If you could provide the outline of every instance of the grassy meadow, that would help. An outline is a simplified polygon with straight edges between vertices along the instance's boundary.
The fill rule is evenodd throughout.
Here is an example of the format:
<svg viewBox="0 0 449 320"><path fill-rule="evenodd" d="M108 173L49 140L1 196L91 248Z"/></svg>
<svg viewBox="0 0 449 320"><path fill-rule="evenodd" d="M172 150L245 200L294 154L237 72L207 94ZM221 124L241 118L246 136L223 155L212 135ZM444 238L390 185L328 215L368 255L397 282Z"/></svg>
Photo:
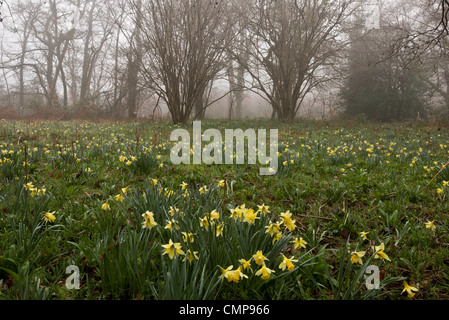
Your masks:
<svg viewBox="0 0 449 320"><path fill-rule="evenodd" d="M421 124L342 124L305 121L286 123L258 120L232 121L207 120L202 123L203 130L214 127L222 131L235 128L279 129L279 169L275 176L259 176L259 165L173 165L170 160L170 133L177 127L165 122L150 123L10 121L0 121L0 299L82 299L93 300L116 299L195 299L307 300L362 299L398 300L421 299L449 299L449 169L444 166L449 160L449 130ZM367 289L368 266L376 266L380 271L379 289ZM71 290L66 286L70 274L65 271L70 265L79 268L80 288ZM192 125L181 126L191 131Z"/></svg>

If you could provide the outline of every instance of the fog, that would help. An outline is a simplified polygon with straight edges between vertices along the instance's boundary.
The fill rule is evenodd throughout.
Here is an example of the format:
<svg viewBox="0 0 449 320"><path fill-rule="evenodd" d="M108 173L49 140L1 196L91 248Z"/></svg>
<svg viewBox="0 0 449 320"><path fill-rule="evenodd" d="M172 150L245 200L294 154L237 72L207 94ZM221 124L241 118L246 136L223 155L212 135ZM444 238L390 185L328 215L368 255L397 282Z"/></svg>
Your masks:
<svg viewBox="0 0 449 320"><path fill-rule="evenodd" d="M257 1L155 0L143 1L7 0L1 4L0 44L0 118L26 118L69 119L78 118L133 119L137 118L170 119L175 123L204 118L238 119L271 118L286 120L297 118L331 119L338 117L348 118L362 116L378 121L403 120L446 115L449 105L449 49L447 28L448 8L443 1L323 1Z"/></svg>

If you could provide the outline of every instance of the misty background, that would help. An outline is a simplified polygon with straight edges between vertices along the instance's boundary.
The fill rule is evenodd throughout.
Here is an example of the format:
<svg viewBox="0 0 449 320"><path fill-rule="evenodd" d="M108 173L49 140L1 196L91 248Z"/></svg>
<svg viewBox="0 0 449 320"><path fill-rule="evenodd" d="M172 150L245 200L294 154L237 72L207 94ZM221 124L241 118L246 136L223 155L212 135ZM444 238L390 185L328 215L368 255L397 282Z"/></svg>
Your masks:
<svg viewBox="0 0 449 320"><path fill-rule="evenodd" d="M449 45L447 30L447 12L449 5L446 0L400 0L396 1L308 0L261 1L157 0L108 1L90 0L10 0L1 2L0 45L0 119L32 118L64 120L75 119L170 119L175 123L184 123L190 119L215 118L233 119L256 118L272 118L287 120L299 117L322 119L361 117L376 121L422 120L447 118L449 114Z"/></svg>

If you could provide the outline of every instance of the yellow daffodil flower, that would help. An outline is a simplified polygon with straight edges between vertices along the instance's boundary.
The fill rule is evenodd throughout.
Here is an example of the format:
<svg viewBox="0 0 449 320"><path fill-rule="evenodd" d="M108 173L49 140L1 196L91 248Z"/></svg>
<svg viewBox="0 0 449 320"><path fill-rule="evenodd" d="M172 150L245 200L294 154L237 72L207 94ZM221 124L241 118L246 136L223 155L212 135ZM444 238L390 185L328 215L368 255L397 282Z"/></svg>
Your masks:
<svg viewBox="0 0 449 320"><path fill-rule="evenodd" d="M121 202L125 199L124 198L122 194L120 193L121 194L117 194L114 198L116 201Z"/></svg>
<svg viewBox="0 0 449 320"><path fill-rule="evenodd" d="M270 269L264 264L263 264L261 268L254 274L257 276L261 276L261 278L265 280L270 278L271 274L271 273L275 273L275 271Z"/></svg>
<svg viewBox="0 0 449 320"><path fill-rule="evenodd" d="M363 240L367 240L367 236L369 233L370 232L365 232L363 231L359 233L359 234L362 239Z"/></svg>
<svg viewBox="0 0 449 320"><path fill-rule="evenodd" d="M375 259L381 259L389 261L391 261L387 254L384 253L384 249L385 249L384 243L382 243L378 246L373 247L373 249L375 252Z"/></svg>
<svg viewBox="0 0 449 320"><path fill-rule="evenodd" d="M270 213L269 208L270 207L263 204L260 206L258 206L259 211L261 214L265 214Z"/></svg>
<svg viewBox="0 0 449 320"><path fill-rule="evenodd" d="M151 229L157 225L157 223L154 218L154 213L152 212L146 211L142 216L144 217L144 221L142 227L142 228Z"/></svg>
<svg viewBox="0 0 449 320"><path fill-rule="evenodd" d="M121 190L124 195L127 195L129 188L130 187L124 187L126 188L122 188Z"/></svg>
<svg viewBox="0 0 449 320"><path fill-rule="evenodd" d="M51 212L48 212L44 213L43 220L44 218L45 222L49 222L53 223L56 219L55 214L54 216L55 212L56 211Z"/></svg>
<svg viewBox="0 0 449 320"><path fill-rule="evenodd" d="M185 243L193 243L194 241L194 234L190 233L182 232L181 235L182 233L182 238Z"/></svg>
<svg viewBox="0 0 449 320"><path fill-rule="evenodd" d="M170 208L169 212L171 216L175 215L175 213L179 212L179 209L175 207L170 206Z"/></svg>
<svg viewBox="0 0 449 320"><path fill-rule="evenodd" d="M171 260L172 259L173 259L175 255L185 255L184 251L182 250L181 245L180 243L173 243L171 239L170 239L168 244L164 245L161 245L165 250L163 254L163 255L168 254Z"/></svg>
<svg viewBox="0 0 449 320"><path fill-rule="evenodd" d="M269 259L267 258L263 255L262 251L258 250L260 251L255 252L257 253L252 256L252 257L257 265L260 265L264 264L264 261Z"/></svg>
<svg viewBox="0 0 449 320"><path fill-rule="evenodd" d="M233 218L236 223L237 221L237 220L241 219L243 215L243 212L238 208L234 208L236 209L230 209L231 213L231 217Z"/></svg>
<svg viewBox="0 0 449 320"><path fill-rule="evenodd" d="M407 292L407 294L409 298L413 298L415 294L413 291L417 292L420 290L415 287L411 286L406 282L404 280L404 287L401 293Z"/></svg>
<svg viewBox="0 0 449 320"><path fill-rule="evenodd" d="M295 227L296 228L294 220L291 218L292 214L289 210L286 212L284 212L280 214L280 218L281 218L283 223L289 231L294 231Z"/></svg>
<svg viewBox="0 0 449 320"><path fill-rule="evenodd" d="M306 246L308 243L301 237L297 238L295 238L292 243L294 244L294 248L297 250L302 248L306 248Z"/></svg>
<svg viewBox="0 0 449 320"><path fill-rule="evenodd" d="M363 258L366 253L366 251L361 251L357 252L353 252L350 259L353 264L359 263L359 264L363 265L362 256Z"/></svg>
<svg viewBox="0 0 449 320"><path fill-rule="evenodd" d="M198 260L197 251L193 251L193 252L189 249L186 254L184 260L183 258L183 262L187 259L189 262L190 265L194 260Z"/></svg>
<svg viewBox="0 0 449 320"><path fill-rule="evenodd" d="M247 224L252 224L256 221L255 220L259 218L258 215L258 213L254 211L254 210L250 208L251 209L246 209L243 214L243 221L249 223Z"/></svg>
<svg viewBox="0 0 449 320"><path fill-rule="evenodd" d="M267 226L265 226L266 232L267 233L271 236L273 237L276 234L280 232L280 223L275 223L269 222L271 223Z"/></svg>
<svg viewBox="0 0 449 320"><path fill-rule="evenodd" d="M177 225L177 221L173 219L169 220L166 220L167 224L164 228L169 230L172 231L175 229L179 229L179 226Z"/></svg>
<svg viewBox="0 0 449 320"><path fill-rule="evenodd" d="M229 282L233 281L234 277L234 271L232 271L233 267L233 265L232 265L225 269L219 266L220 269L222 273L220 276L221 279L222 277L222 281L226 277Z"/></svg>
<svg viewBox="0 0 449 320"><path fill-rule="evenodd" d="M108 202L105 202L101 207L101 209L106 211L107 210L111 210L110 206Z"/></svg>
<svg viewBox="0 0 449 320"><path fill-rule="evenodd" d="M210 217L211 221L214 220L218 220L220 216L220 213L218 212L214 209L210 214Z"/></svg>
<svg viewBox="0 0 449 320"><path fill-rule="evenodd" d="M243 267L239 266L235 271L234 269L234 276L232 280L233 282L238 283L241 279L246 278L248 278L248 276L243 273L241 268Z"/></svg>
<svg viewBox="0 0 449 320"><path fill-rule="evenodd" d="M207 230L208 230L209 224L208 218L206 217L202 218L198 218L200 219L200 226L206 229Z"/></svg>
<svg viewBox="0 0 449 320"><path fill-rule="evenodd" d="M285 270L286 267L289 270L287 271L292 271L295 267L296 266L292 263L294 262L298 262L298 260L293 260L292 258L288 258L284 255L282 253L283 259L284 260L280 263L279 267L281 270Z"/></svg>
<svg viewBox="0 0 449 320"><path fill-rule="evenodd" d="M224 228L223 224L218 224L217 226L216 233L216 237L223 236L223 232Z"/></svg>
<svg viewBox="0 0 449 320"><path fill-rule="evenodd" d="M252 270L251 267L251 262L252 258L248 259L250 260L240 259L239 261L242 265L244 270L248 270L246 269Z"/></svg>
<svg viewBox="0 0 449 320"><path fill-rule="evenodd" d="M427 229L431 229L433 231L437 230L436 229L436 225L435 227L434 221L427 221L427 223L425 223Z"/></svg>

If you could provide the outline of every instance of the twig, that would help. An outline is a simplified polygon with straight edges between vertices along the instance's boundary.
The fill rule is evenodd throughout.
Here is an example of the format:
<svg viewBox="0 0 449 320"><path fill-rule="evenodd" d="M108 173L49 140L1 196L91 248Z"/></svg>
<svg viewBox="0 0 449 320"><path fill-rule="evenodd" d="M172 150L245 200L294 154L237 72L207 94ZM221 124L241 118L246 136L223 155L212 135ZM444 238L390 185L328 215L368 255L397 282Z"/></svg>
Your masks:
<svg viewBox="0 0 449 320"><path fill-rule="evenodd" d="M309 215L299 214L295 214L298 216L306 218L313 218L327 220L335 220L334 218L326 217L315 216Z"/></svg>
<svg viewBox="0 0 449 320"><path fill-rule="evenodd" d="M55 167L51 173L39 184L43 184L49 177L50 179L50 177L58 168L59 167Z"/></svg>
<svg viewBox="0 0 449 320"><path fill-rule="evenodd" d="M24 144L25 160L25 184L29 183L28 182L28 171L27 154L27 148L26 144Z"/></svg>
<svg viewBox="0 0 449 320"><path fill-rule="evenodd" d="M431 180L423 189L426 189L437 177L449 164L449 162L445 164L441 169Z"/></svg>

